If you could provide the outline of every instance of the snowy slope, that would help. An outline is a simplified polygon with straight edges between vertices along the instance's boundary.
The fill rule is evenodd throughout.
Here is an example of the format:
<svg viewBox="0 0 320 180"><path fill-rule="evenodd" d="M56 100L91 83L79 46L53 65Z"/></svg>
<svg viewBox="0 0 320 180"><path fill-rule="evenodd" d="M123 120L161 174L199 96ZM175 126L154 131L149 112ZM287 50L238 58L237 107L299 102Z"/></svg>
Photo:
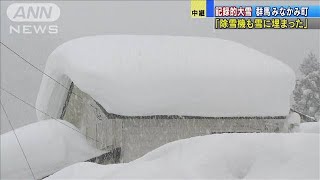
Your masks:
<svg viewBox="0 0 320 180"><path fill-rule="evenodd" d="M74 128L76 127L65 121L47 120L27 125L15 130L28 159L28 160L33 171L37 179L52 174L58 170L74 163L84 161L100 155L104 152L95 149L88 144L84 136L62 124L63 123L70 127ZM29 169L16 139L12 131L11 131L1 135L1 179L12 178L32 178L32 175Z"/></svg>
<svg viewBox="0 0 320 180"><path fill-rule="evenodd" d="M70 41L60 46L49 56L46 66L45 72L68 87L68 77L83 91L90 95L96 100L109 112L122 115L181 115L204 116L287 116L289 111L289 97L294 87L295 79L294 73L288 66L273 58L235 42L214 38L158 36L110 35L86 37ZM43 77L36 104L38 108L46 112L61 108L61 97L66 93L66 89L56 88L57 84L47 77ZM38 113L38 119L45 119L44 115Z"/></svg>
<svg viewBox="0 0 320 180"><path fill-rule="evenodd" d="M99 165L91 163L78 163L62 170L49 177L55 179L64 178L87 179L92 178L115 179L122 178L127 179L132 178L143 179L147 178L160 179L168 178L175 179L238 179L242 178L249 179L265 179L269 178L276 179L319 179L319 134L292 133L294 134L229 134L211 135L176 141L165 145L149 153L143 157L135 161L126 164L108 165Z"/></svg>

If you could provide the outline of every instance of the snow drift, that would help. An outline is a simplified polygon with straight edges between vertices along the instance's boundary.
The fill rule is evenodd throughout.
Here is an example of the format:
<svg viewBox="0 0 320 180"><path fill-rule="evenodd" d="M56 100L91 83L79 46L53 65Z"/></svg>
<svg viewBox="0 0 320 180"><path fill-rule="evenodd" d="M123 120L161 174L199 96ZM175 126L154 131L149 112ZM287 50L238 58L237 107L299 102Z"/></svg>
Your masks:
<svg viewBox="0 0 320 180"><path fill-rule="evenodd" d="M149 178L156 179L243 179L314 179L319 179L319 134L294 133L292 134L231 134L211 135L176 141L165 145L149 153L143 157L127 164L105 165L101 165L90 163L78 163L62 170L49 177L55 179L66 179L70 178L77 179L130 179L128 178L143 179Z"/></svg>
<svg viewBox="0 0 320 180"><path fill-rule="evenodd" d="M298 131L304 133L319 133L320 131L320 123L318 122L310 122L306 123L301 123Z"/></svg>
<svg viewBox="0 0 320 180"><path fill-rule="evenodd" d="M58 47L49 57L44 72L68 87L69 77L81 90L90 95L104 107L108 112L122 115L135 116L158 115L181 115L222 117L249 116L286 116L289 112L289 97L294 87L295 81L294 72L285 64L273 58L235 42L214 38L186 37L156 36L111 35L86 37L70 41ZM46 76L43 77L36 104L37 108L46 112L57 111L61 105L61 99L66 92L64 88L57 88L58 84ZM39 119L45 119L45 115L37 111Z"/></svg>
<svg viewBox="0 0 320 180"><path fill-rule="evenodd" d="M38 179L51 174L58 170L74 163L84 161L100 155L105 152L97 150L89 145L85 137L74 130L70 129L70 127L76 129L73 125L65 121L47 120L27 125L15 130L33 171L37 179ZM6 179L12 178L16 179L27 178L32 179L32 175L24 158L15 136L13 132L11 131L1 135L1 178Z"/></svg>

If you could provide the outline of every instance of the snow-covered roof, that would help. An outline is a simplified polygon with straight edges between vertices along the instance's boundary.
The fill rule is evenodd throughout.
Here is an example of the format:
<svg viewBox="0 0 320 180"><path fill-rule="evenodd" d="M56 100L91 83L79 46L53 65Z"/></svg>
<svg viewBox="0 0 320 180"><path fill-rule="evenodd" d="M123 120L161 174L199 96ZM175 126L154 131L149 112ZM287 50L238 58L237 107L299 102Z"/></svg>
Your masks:
<svg viewBox="0 0 320 180"><path fill-rule="evenodd" d="M121 115L135 116L156 115L177 115L223 117L250 116L286 116L289 111L290 95L295 85L295 75L291 68L274 58L235 42L215 38L193 37L161 36L127 35L107 35L103 36L85 37L70 41L60 46L49 56L45 70L46 73L63 84L67 84L68 77L83 91L90 95L104 107L108 112ZM54 93L58 93L57 83L44 75L37 99L37 107L47 112L49 108L57 108L57 98L52 98ZM43 120L44 116L39 113L38 117ZM66 93L64 88L59 94Z"/></svg>

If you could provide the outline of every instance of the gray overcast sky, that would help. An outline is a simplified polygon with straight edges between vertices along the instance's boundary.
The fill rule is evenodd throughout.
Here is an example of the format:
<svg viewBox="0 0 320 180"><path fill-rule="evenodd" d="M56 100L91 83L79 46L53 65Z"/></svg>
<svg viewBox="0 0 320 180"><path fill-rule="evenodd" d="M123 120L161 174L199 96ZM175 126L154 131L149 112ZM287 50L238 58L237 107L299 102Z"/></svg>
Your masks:
<svg viewBox="0 0 320 180"><path fill-rule="evenodd" d="M61 8L61 14L59 19L55 22L59 27L59 33L56 35L9 35L9 26L16 24L8 19L6 13L6 8L13 2L5 1L1 1L1 41L10 47L37 66L44 69L48 55L58 46L64 42L76 38L84 36L107 34L139 34L162 35L199 36L215 37L232 40L238 42L272 56L286 63L297 72L299 65L303 59L309 52L314 52L319 58L319 44L320 30L225 30L213 31L213 19L191 19L189 15L190 5L190 1L101 1L95 2L85 1L75 2L77 1L66 2L62 1L54 2ZM39 72L27 65L1 45L1 86L11 91L32 104L35 104L38 91L42 76ZM35 110L10 97L6 94L2 92L1 99L8 113L10 120L14 121L15 128L36 121ZM1 133L11 130L10 129L1 109ZM278 1L276 3L272 1L264 2L259 1L259 4L282 4ZM319 3L319 1L303 1L303 4L314 4ZM283 4L300 4L299 1L288 1ZM219 4L233 4L230 1L226 2L219 1ZM239 4L245 4L244 1L235 1Z"/></svg>

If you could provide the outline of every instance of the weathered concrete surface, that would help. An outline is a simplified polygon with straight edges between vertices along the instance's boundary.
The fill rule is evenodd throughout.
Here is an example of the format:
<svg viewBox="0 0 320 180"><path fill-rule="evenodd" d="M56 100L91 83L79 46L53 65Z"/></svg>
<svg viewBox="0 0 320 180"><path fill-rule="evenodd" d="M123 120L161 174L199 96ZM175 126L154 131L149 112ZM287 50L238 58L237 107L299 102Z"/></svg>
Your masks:
<svg viewBox="0 0 320 180"><path fill-rule="evenodd" d="M109 119L106 116L101 106L88 95L80 90L75 86L71 85L69 95L66 99L65 105L61 118L71 123L80 129L81 133L85 135L90 143L98 148L103 150L112 149L115 147L120 147L121 139L121 120Z"/></svg>
<svg viewBox="0 0 320 180"><path fill-rule="evenodd" d="M281 132L286 131L286 121L285 117L247 117L229 118L225 117L221 118L199 117L163 116L135 117L128 117L111 114L107 112L95 101L91 97L74 86L66 101L66 106L62 114L62 118L70 122L80 129L82 133L86 135L88 140L99 149L108 149L121 148L120 162L128 162L138 158L160 146L173 141L185 138L216 133L225 133L229 132L233 133L258 132ZM105 164L110 162L104 162Z"/></svg>
<svg viewBox="0 0 320 180"><path fill-rule="evenodd" d="M123 121L122 156L123 161L126 162L139 158L150 151L167 143L180 139L188 138L196 136L205 135L216 133L233 132L243 133L246 132L279 132L283 126L285 121L284 119L129 119Z"/></svg>

